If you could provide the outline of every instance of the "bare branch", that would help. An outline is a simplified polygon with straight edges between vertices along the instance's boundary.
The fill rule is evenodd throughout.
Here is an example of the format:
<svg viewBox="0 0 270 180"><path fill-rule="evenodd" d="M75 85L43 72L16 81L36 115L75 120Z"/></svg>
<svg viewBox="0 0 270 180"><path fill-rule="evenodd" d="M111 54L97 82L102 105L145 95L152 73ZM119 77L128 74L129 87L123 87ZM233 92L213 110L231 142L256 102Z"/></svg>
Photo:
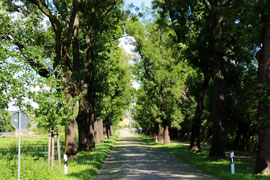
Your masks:
<svg viewBox="0 0 270 180"><path fill-rule="evenodd" d="M65 43L67 44L71 42L69 41L71 41L74 29L77 28L78 24L74 24L74 23L77 18L76 18L78 15L80 3L80 0L73 0L73 9L70 19L68 26L68 34L66 40L65 38Z"/></svg>

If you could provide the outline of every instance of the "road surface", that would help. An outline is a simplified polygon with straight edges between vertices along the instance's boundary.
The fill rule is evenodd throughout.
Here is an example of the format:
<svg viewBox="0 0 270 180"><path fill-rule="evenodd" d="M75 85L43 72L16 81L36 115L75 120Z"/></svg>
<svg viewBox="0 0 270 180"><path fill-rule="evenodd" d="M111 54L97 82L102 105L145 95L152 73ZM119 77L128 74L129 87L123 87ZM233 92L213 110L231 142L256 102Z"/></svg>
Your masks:
<svg viewBox="0 0 270 180"><path fill-rule="evenodd" d="M152 180L173 179L177 179L190 180L194 179L199 180L209 180L216 179L211 176L207 175L198 169L187 164L183 161L145 143L132 134L127 130L120 130L120 136L116 143L110 152L99 172L94 180L114 180L126 179L130 180L134 179L143 180Z"/></svg>

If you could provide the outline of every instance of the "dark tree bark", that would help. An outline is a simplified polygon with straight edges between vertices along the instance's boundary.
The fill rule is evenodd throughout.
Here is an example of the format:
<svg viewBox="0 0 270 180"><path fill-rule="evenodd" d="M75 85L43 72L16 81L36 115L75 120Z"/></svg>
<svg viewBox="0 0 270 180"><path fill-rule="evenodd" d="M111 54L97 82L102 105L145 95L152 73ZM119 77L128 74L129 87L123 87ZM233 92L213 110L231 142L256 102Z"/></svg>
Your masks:
<svg viewBox="0 0 270 180"><path fill-rule="evenodd" d="M67 158L73 159L77 159L77 146L76 129L76 125L74 120L72 121L67 125L66 124L65 131L65 154L69 157Z"/></svg>
<svg viewBox="0 0 270 180"><path fill-rule="evenodd" d="M222 24L224 21L224 16L222 10L229 4L229 0L223 0L221 4L217 1L204 0L205 5L208 9L210 15L212 28L213 32L212 33L212 41L211 43L213 48L213 52L212 56L213 60L212 67L212 76L214 87L213 106L213 137L210 151L209 156L219 158L225 158L225 132L223 123L225 119L224 84L224 75L223 71L224 65L224 58L223 60L224 53L222 49L220 49L222 43L224 43L222 40Z"/></svg>
<svg viewBox="0 0 270 180"><path fill-rule="evenodd" d="M240 128L236 131L236 135L233 142L233 148L237 149L238 147L239 149L239 144L241 136L241 130L240 132L241 126L238 127Z"/></svg>
<svg viewBox="0 0 270 180"><path fill-rule="evenodd" d="M200 90L199 95L197 98L197 104L196 111L194 117L194 121L191 128L191 137L189 150L193 152L200 152L201 150L201 127L202 117L204 106L204 100L207 89L209 82L209 77L205 74L204 84L201 86Z"/></svg>
<svg viewBox="0 0 270 180"><path fill-rule="evenodd" d="M170 138L169 131L169 127L167 124L164 128L164 144L166 145L170 145Z"/></svg>
<svg viewBox="0 0 270 180"><path fill-rule="evenodd" d="M261 173L266 175L270 175L270 119L270 108L269 101L268 97L269 99L270 79L270 17L266 17L268 18L265 18L265 23L263 43L262 49L257 54L256 58L257 58L259 63L258 72L258 84L262 85L263 90L265 90L265 94L268 95L266 98L260 98L259 104L258 107L258 118L260 121L264 121L263 123L267 124L261 131L259 134L259 147L257 155L255 172L257 173Z"/></svg>
<svg viewBox="0 0 270 180"><path fill-rule="evenodd" d="M158 142L161 143L163 142L164 129L162 125L160 124L158 124L159 131L158 132Z"/></svg>
<svg viewBox="0 0 270 180"><path fill-rule="evenodd" d="M85 110L81 112L80 112L77 118L76 119L78 125L79 135L79 150L87 151L91 151L91 148L95 146L94 137L93 127L93 123L91 124L89 113Z"/></svg>
<svg viewBox="0 0 270 180"><path fill-rule="evenodd" d="M110 135L113 136L114 135L114 131L112 125L110 125Z"/></svg>
<svg viewBox="0 0 270 180"><path fill-rule="evenodd" d="M219 157L224 158L225 156L225 131L223 123L224 123L225 116L225 112L224 91L224 77L222 72L222 68L221 61L218 66L216 68L214 74L214 80L213 78L214 84L214 101L213 106L214 104L213 111L213 135L209 156L214 157L221 158Z"/></svg>
<svg viewBox="0 0 270 180"><path fill-rule="evenodd" d="M110 135L110 126L108 125L106 125L106 131L107 139L109 139Z"/></svg>

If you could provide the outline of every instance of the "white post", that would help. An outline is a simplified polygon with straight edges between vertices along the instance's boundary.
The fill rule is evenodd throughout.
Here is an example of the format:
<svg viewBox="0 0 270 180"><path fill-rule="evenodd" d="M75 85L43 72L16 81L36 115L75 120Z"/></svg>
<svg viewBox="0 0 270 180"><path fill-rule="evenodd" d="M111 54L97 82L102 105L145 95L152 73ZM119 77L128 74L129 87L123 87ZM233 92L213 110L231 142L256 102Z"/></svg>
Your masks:
<svg viewBox="0 0 270 180"><path fill-rule="evenodd" d="M18 180L20 180L20 157L21 151L20 153L21 149L21 113L19 110L19 138L18 153Z"/></svg>
<svg viewBox="0 0 270 180"><path fill-rule="evenodd" d="M156 137L155 139L157 144L158 140L157 136L156 135Z"/></svg>
<svg viewBox="0 0 270 180"><path fill-rule="evenodd" d="M105 135L105 143L107 140L107 135Z"/></svg>
<svg viewBox="0 0 270 180"><path fill-rule="evenodd" d="M234 157L234 152L232 152L231 154L230 152L231 162L231 173L234 174L235 174L235 170Z"/></svg>
<svg viewBox="0 0 270 180"><path fill-rule="evenodd" d="M68 168L67 164L68 158L66 154L64 154L64 174L67 175L68 173Z"/></svg>

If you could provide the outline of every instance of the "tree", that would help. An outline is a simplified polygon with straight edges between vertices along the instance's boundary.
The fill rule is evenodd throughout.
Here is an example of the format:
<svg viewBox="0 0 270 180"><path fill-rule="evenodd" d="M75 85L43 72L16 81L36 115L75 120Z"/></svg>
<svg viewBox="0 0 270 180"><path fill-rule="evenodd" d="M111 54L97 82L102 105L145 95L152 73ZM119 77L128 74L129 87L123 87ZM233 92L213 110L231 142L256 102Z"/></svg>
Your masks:
<svg viewBox="0 0 270 180"><path fill-rule="evenodd" d="M224 91L225 83L225 79L224 75L227 69L230 68L230 64L236 63L249 62L252 52L252 48L249 44L247 35L251 34L245 30L249 30L243 23L238 23L237 19L241 19L243 8L238 1L207 1L158 1L158 0L153 2L161 17L160 21L161 23L166 19L170 19L170 25L174 30L177 36L177 43L186 46L185 56L191 64L197 67L204 75L206 81L202 87L201 85L201 92L197 98L197 111L194 117L193 134L191 135L197 138L192 138L191 145L195 144L194 149L200 150L200 148L196 147L199 141L192 141L195 139L199 139L201 118L202 108L203 95L207 87L207 79L212 79L214 87L213 98L213 138L210 152L210 156L215 157L225 157L224 149L226 141L225 122L225 96Z"/></svg>
<svg viewBox="0 0 270 180"><path fill-rule="evenodd" d="M270 134L269 135L270 127L269 121L270 117L270 95L269 91L270 87L270 53L269 55L270 49L270 13L269 15L270 1L257 1L259 8L260 6L260 11L258 14L261 19L262 28L261 29L261 41L262 45L260 50L257 52L256 57L258 61L258 82L259 90L261 91L259 99L258 112L258 120L263 122L263 126L260 132L259 137L259 146L256 163L256 173L260 173L268 175L270 174L270 149L269 151L270 144L269 140Z"/></svg>
<svg viewBox="0 0 270 180"><path fill-rule="evenodd" d="M138 100L151 98L152 99L145 102L150 102L152 106L146 109L141 109L146 104L138 102L142 107L138 107L136 111L139 114L134 116L142 119L138 115L143 113L139 110L148 111L149 115L152 113L152 117L158 125L159 127L159 138L162 134L164 140L164 144L170 144L169 127L179 127L179 124L183 119L180 106L185 97L184 92L185 87L184 84L187 74L189 68L182 62L175 59L175 51L173 51L174 46L173 45L171 36L175 36L173 32L169 27L160 27L155 23L149 23L145 24L145 28L137 21L133 22L131 21L127 26L127 32L135 38L136 42L135 41L136 50L140 56L136 63L137 70L136 74L139 81L143 84L142 87L145 93L140 92ZM156 128L157 126L153 123Z"/></svg>
<svg viewBox="0 0 270 180"><path fill-rule="evenodd" d="M95 145L94 138L95 125L94 107L95 103L94 96L96 92L92 89L93 83L93 74L95 66L95 62L98 61L98 55L103 49L109 41L116 41L121 35L121 21L124 16L121 7L123 3L121 0L97 2L76 0L70 1L55 1L33 0L28 0L20 3L5 1L4 2L9 8L9 13L17 12L24 21L26 26L20 24L18 20L15 23L17 27L13 31L9 31L4 38L11 40L13 45L17 48L19 56L23 57L25 63L29 65L42 77L48 77L51 75L61 79L62 75L57 73L57 69L61 69L64 74L63 82L64 88L59 90L66 92L67 101L70 101L80 94L84 97L79 102L79 112L76 119L79 131L79 149L84 150L90 150ZM69 146L76 148L76 138L72 137L66 136L66 149L73 149L68 147ZM67 132L73 132L70 134L76 134L74 121L67 126ZM48 27L44 27L42 23L47 18L49 22ZM77 150L69 153L71 157L76 157ZM46 62L52 65L50 67L46 66Z"/></svg>
<svg viewBox="0 0 270 180"><path fill-rule="evenodd" d="M131 95L132 91L131 84L130 66L129 64L130 56L126 55L123 49L118 49L118 42L115 42L113 47L111 47L109 52L105 51L102 55L107 57L105 62L99 62L97 66L104 64L102 69L98 69L96 73L96 79L95 88L99 90L99 92L96 96L97 100L97 103L95 108L96 116L99 121L103 121L106 129L107 137L113 135L113 126L115 127L122 118L126 111L129 107L131 100Z"/></svg>

